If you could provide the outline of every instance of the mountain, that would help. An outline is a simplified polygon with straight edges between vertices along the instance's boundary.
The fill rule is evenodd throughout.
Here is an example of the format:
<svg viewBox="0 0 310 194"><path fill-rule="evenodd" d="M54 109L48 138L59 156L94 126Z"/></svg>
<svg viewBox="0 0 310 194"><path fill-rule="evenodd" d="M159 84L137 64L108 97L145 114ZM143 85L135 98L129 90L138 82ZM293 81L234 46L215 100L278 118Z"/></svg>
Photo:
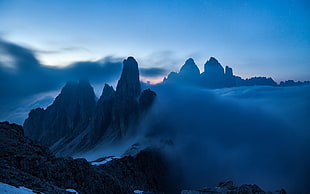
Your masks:
<svg viewBox="0 0 310 194"><path fill-rule="evenodd" d="M167 78L164 78L163 83L170 83L187 85L191 85L200 86L208 88L221 88L225 87L246 86L262 85L277 86L276 82L272 78L260 77L256 77L248 79L242 79L241 77L233 75L233 68L226 66L225 69L223 67L215 57L211 57L204 65L204 71L200 74L197 66L192 58L188 59L185 63L180 69L179 73L173 72L170 73Z"/></svg>
<svg viewBox="0 0 310 194"><path fill-rule="evenodd" d="M153 193L169 192L169 181L165 161L159 153L155 150L144 150L133 156L125 156L121 158L112 160L103 164L97 164L89 162L85 159L81 159L63 158L57 157L47 148L35 143L30 139L24 136L22 126L5 122L0 122L0 182L18 187L22 186L30 189L37 193L71 193L69 191L73 189L79 193L126 193L130 194L137 190L146 191Z"/></svg>
<svg viewBox="0 0 310 194"><path fill-rule="evenodd" d="M81 81L77 83L73 82L68 82L56 98L52 105L45 109L39 108L32 110L24 123L25 134L32 139L41 144L50 148L56 153L72 153L84 149L88 149L100 141L112 142L122 140L124 136L129 136L136 133L135 127L147 109L151 107L155 99L156 93L148 89L141 92L141 85L140 85L138 64L133 57L129 57L123 61L123 69L115 91L112 86L105 84L101 96L97 102L92 86L86 81Z"/></svg>
<svg viewBox="0 0 310 194"><path fill-rule="evenodd" d="M115 99L112 110L112 129L115 134L116 132L116 137L121 137L125 136L128 132L127 130L131 124L136 123L139 115L139 105L138 98L141 92L141 87L139 79L139 74L138 65L136 61L133 57L128 57L127 60L124 60L122 73L117 85L115 95Z"/></svg>
<svg viewBox="0 0 310 194"><path fill-rule="evenodd" d="M35 140L41 144L45 146L50 146L57 142L60 139L73 137L80 133L89 123L93 115L95 109L96 103L96 98L93 89L88 81L82 81L78 82L68 82L56 98L52 105L46 108L46 110L39 108L33 110L29 113L29 117L24 121L25 135Z"/></svg>
<svg viewBox="0 0 310 194"><path fill-rule="evenodd" d="M188 58L185 63L181 68L179 73L172 72L169 74L167 78L165 78L164 82L173 83L181 83L194 85L199 83L199 79L200 71L199 69L192 58Z"/></svg>

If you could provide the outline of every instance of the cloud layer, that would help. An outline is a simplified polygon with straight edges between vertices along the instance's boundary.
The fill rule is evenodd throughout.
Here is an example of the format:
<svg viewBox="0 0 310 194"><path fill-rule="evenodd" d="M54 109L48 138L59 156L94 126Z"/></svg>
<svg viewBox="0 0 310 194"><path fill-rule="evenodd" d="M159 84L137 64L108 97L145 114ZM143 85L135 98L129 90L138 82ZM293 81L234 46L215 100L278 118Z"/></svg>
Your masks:
<svg viewBox="0 0 310 194"><path fill-rule="evenodd" d="M310 158L310 123L309 119L310 115L309 108L310 86L286 88L262 87L250 87L214 90L207 90L196 88L183 88L172 86L158 86L154 89L159 94L153 109L141 126L146 138L145 142L152 142L156 138L160 142L168 142L167 154L175 168L176 177L183 175L184 181L180 187L184 189L208 186L216 186L220 181L232 180L238 184L256 184L267 190L273 191L283 187L289 192L306 192L308 188L307 182L310 178L310 170L309 166Z"/></svg>
<svg viewBox="0 0 310 194"><path fill-rule="evenodd" d="M67 81L74 81L84 79L89 80L94 85L103 87L104 83L115 84L119 78L121 71L123 59L109 56L97 61L84 61L76 62L68 66L60 68L46 66L39 61L36 57L37 52L19 45L0 39L0 88L1 92L0 105L1 110L0 119L8 119L12 122L22 123L24 118L21 115L20 110L23 106L24 108L23 112L29 112L32 107L29 104L37 104L36 101L41 101L34 98L39 98L42 100L38 95L46 95L50 100L51 96L51 91L60 91ZM160 68L141 68L141 75L149 78L156 77L165 73L165 70ZM46 102L51 102L43 99L44 103L40 106L47 106ZM54 92L52 97L56 96L58 92ZM18 119L13 116L19 114ZM50 93L47 95L43 93Z"/></svg>
<svg viewBox="0 0 310 194"><path fill-rule="evenodd" d="M35 52L30 49L0 39L0 87L1 93L0 104L1 112L0 117L9 114L8 111L18 104L27 99L36 95L55 90L59 90L68 80L75 80L86 79L93 83L112 83L116 81L120 74L122 66L122 59L107 57L97 61L89 61L77 62L63 68L58 68L45 66L38 61L35 55Z"/></svg>

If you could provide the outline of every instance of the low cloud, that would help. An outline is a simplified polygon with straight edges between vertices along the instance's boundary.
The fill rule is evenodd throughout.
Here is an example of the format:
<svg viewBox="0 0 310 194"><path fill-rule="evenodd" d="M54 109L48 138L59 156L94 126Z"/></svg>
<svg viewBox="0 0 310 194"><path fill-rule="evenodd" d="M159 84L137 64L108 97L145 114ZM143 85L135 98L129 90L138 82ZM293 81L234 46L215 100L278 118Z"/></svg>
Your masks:
<svg viewBox="0 0 310 194"><path fill-rule="evenodd" d="M140 68L139 71L140 69L140 74L145 77L151 77L166 76L168 71L164 68Z"/></svg>
<svg viewBox="0 0 310 194"><path fill-rule="evenodd" d="M156 86L152 89L157 92L157 101L154 105L152 111L141 125L144 136L142 142L168 142L166 152L172 163L176 177L183 175L184 179L180 189L199 188L206 186L216 186L220 181L233 180L237 185L244 184L257 184L265 190L275 191L277 189L284 188L289 192L306 192L308 188L307 182L310 178L310 170L309 166L310 158L310 135L309 106L310 90L309 86L286 88L264 87L249 87L213 90L189 87L163 86Z"/></svg>
<svg viewBox="0 0 310 194"><path fill-rule="evenodd" d="M114 83L120 76L122 65L122 59L109 56L97 61L87 61L77 62L62 68L49 67L42 64L37 60L35 51L7 41L0 39L0 88L1 92L0 105L1 111L0 118L3 118L3 115L7 115L8 111L11 107L21 103L22 101L35 95L44 93L60 89L67 81L85 79L89 80L92 84L105 83Z"/></svg>

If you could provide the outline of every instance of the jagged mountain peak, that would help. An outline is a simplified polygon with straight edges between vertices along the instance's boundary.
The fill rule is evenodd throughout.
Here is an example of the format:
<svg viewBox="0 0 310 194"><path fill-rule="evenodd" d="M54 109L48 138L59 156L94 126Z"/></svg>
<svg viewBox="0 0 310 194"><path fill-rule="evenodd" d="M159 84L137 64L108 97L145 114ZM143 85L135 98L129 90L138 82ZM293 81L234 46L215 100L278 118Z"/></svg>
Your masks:
<svg viewBox="0 0 310 194"><path fill-rule="evenodd" d="M199 69L192 58L190 58L186 60L185 64L181 67L180 72L180 74L187 74L194 75L198 75L200 74L200 70Z"/></svg>
<svg viewBox="0 0 310 194"><path fill-rule="evenodd" d="M105 84L103 89L102 94L100 98L100 99L103 98L108 98L112 97L115 93L115 91L113 87L107 84Z"/></svg>
<svg viewBox="0 0 310 194"><path fill-rule="evenodd" d="M209 74L213 76L214 75L220 75L218 74L223 75L224 73L224 69L223 67L218 61L215 57L210 57L210 58L204 65L204 72L205 74Z"/></svg>
<svg viewBox="0 0 310 194"><path fill-rule="evenodd" d="M77 95L81 95L83 96L88 95L94 97L95 97L94 90L93 92L93 88L90 84L88 80L81 80L77 82L72 81L68 81L64 87L62 89L60 95L56 98L59 98L63 96L71 96L73 93Z"/></svg>
<svg viewBox="0 0 310 194"><path fill-rule="evenodd" d="M96 99L95 94L92 87L88 81L82 80L78 82L68 81L61 91L61 92L56 98L52 105L51 105L45 109L36 109L30 112L29 117L24 121L25 134L39 142L45 146L51 146L61 138L66 137L77 134L83 130L87 125L95 109L96 103Z"/></svg>
<svg viewBox="0 0 310 194"><path fill-rule="evenodd" d="M138 97L141 91L141 87L140 83L139 74L138 64L136 60L132 57L129 57L123 61L123 68L120 80L118 82L116 92L117 95L121 96L126 95L124 96Z"/></svg>
<svg viewBox="0 0 310 194"><path fill-rule="evenodd" d="M126 135L136 133L130 127L136 125L139 119L146 110L150 108L157 94L150 90L145 90L142 94L139 76L138 62L133 57L129 57L123 61L123 68L121 76L118 82L116 92L111 85L105 84L101 96L97 102L95 96L93 89L89 82L84 80L77 82L70 81L66 83L60 94L56 98L52 105L45 109L38 109L31 111L24 124L25 130L30 137L46 146L51 147L52 150L58 153L65 154L74 152L89 148L100 140L104 139L110 142L118 140Z"/></svg>

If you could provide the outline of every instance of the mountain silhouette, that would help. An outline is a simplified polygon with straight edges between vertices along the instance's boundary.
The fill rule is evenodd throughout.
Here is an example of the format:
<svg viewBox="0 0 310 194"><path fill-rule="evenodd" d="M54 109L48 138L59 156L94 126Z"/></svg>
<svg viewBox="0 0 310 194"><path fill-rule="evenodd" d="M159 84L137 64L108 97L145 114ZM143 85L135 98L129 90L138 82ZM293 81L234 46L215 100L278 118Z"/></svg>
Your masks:
<svg viewBox="0 0 310 194"><path fill-rule="evenodd" d="M204 65L204 71L200 74L197 66L192 58L189 58L181 68L179 73L173 72L170 73L167 78L164 78L163 83L170 83L179 84L200 86L208 88L222 88L226 87L247 86L262 85L277 86L277 84L272 78L262 77L255 77L247 79L243 79L240 77L233 74L233 68L226 66L225 69L223 67L215 57L211 57Z"/></svg>
<svg viewBox="0 0 310 194"><path fill-rule="evenodd" d="M69 137L71 138L75 136L80 133L88 125L90 121L96 105L95 95L93 89L90 84L86 81L82 81L78 82L68 82L54 101L53 104L45 109L39 108L33 110L29 113L29 117L24 121L25 132L26 136L28 136L37 141L41 144L47 146L51 146L59 140L63 138Z"/></svg>
<svg viewBox="0 0 310 194"><path fill-rule="evenodd" d="M123 63L123 70L115 91L112 86L105 84L102 94L96 103L93 89L88 81L72 82L68 82L50 106L45 109L39 108L32 110L24 123L25 134L29 137L43 145L49 147L54 151L60 153L70 151L74 152L77 149L86 149L96 144L99 140L112 142L120 140L124 137L135 133L134 127L138 122L143 112L150 108L155 99L156 93L148 89L141 92L141 85L140 85L138 64L133 57L128 57Z"/></svg>

